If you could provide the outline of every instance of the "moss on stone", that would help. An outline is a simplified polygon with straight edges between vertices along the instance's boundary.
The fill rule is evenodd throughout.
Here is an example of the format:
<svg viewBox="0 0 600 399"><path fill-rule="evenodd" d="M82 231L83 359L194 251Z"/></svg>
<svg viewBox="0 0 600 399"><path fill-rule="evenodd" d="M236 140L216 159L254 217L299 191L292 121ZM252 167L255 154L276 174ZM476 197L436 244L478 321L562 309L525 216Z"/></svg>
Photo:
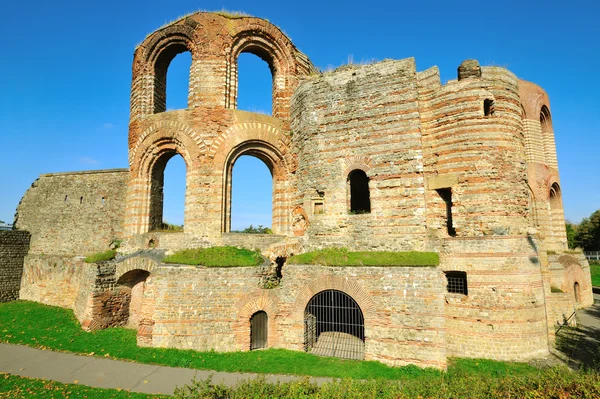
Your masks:
<svg viewBox="0 0 600 399"><path fill-rule="evenodd" d="M264 260L259 252L242 248L238 248L231 246L220 246L211 248L197 249L185 249L168 256L163 259L163 263L194 265L199 265L213 267L255 266L262 264Z"/></svg>
<svg viewBox="0 0 600 399"><path fill-rule="evenodd" d="M115 250L108 250L108 251L97 253L90 255L83 260L87 263L94 263L111 260L115 258L117 253Z"/></svg>
<svg viewBox="0 0 600 399"><path fill-rule="evenodd" d="M329 266L437 266L439 263L439 255L434 252L415 252L417 251L405 252L374 251L350 252L345 248L329 248L293 256L288 259L287 264L311 264Z"/></svg>

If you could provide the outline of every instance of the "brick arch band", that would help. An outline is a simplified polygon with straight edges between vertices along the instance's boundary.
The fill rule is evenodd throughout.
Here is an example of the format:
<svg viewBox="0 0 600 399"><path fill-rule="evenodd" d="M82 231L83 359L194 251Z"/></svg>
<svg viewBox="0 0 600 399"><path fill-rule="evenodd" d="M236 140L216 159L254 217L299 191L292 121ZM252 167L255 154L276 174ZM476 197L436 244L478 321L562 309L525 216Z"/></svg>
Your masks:
<svg viewBox="0 0 600 399"><path fill-rule="evenodd" d="M257 290L246 295L233 306L236 312L236 316L232 327L236 346L238 350L246 350L250 349L250 320L253 314L260 311L264 311L268 317L268 335L267 344L269 348L277 347L278 341L278 335L276 332L277 325L275 319L279 312L278 302L276 298L263 290Z"/></svg>
<svg viewBox="0 0 600 399"><path fill-rule="evenodd" d="M291 311L291 317L295 320L303 320L306 307L313 296L324 290L337 290L345 293L354 299L363 313L365 326L365 335L367 336L370 327L375 318L375 305L369 295L354 281L346 277L328 275L312 281L303 288L297 296Z"/></svg>
<svg viewBox="0 0 600 399"><path fill-rule="evenodd" d="M289 201L291 161L289 153L289 138L275 126L257 122L248 122L234 125L215 140L208 152L208 157L213 157L214 170L220 170L222 182L221 232L229 232L231 228L231 204L232 172L235 161L242 155L249 155L257 157L265 163L271 172L273 180L272 211L272 229L275 234L288 234L290 229L291 210Z"/></svg>

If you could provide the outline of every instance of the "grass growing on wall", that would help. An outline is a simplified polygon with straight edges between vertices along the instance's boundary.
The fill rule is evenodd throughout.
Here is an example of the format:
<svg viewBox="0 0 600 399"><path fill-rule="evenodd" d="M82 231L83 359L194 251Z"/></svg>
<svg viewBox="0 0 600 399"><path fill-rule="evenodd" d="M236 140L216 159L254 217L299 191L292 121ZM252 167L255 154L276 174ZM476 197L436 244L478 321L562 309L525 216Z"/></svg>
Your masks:
<svg viewBox="0 0 600 399"><path fill-rule="evenodd" d="M130 360L140 363L156 364L168 366L234 372L271 373L359 379L369 379L376 378L390 380L423 377L428 379L439 380L443 375L440 371L432 369L422 369L415 366L391 367L375 361L355 361L316 356L304 352L279 349L271 349L258 351L221 353L163 348L144 348L136 346L136 331L131 329L113 328L92 332L86 332L81 329L71 310L24 301L15 301L0 304L0 341L53 350L58 350L104 357ZM540 371L534 367L521 363L509 363L472 359L453 359L448 373L462 370L470 375L523 375Z"/></svg>
<svg viewBox="0 0 600 399"><path fill-rule="evenodd" d="M99 398L132 399L166 399L170 397L165 395L147 394L131 392L123 390L95 388L91 387L73 384L65 384L53 381L23 377L8 374L0 373L0 398L7 399L18 399L41 398L49 399L80 398L85 398L92 399Z"/></svg>
<svg viewBox="0 0 600 399"><path fill-rule="evenodd" d="M98 262L111 260L115 258L117 253L115 250L110 250L103 252L94 254L87 257L83 260L87 263L96 263Z"/></svg>
<svg viewBox="0 0 600 399"><path fill-rule="evenodd" d="M259 252L241 248L237 248L232 246L223 246L200 249L188 249L179 251L162 259L164 263L196 265L215 267L244 266L256 266L262 264L264 260Z"/></svg>
<svg viewBox="0 0 600 399"><path fill-rule="evenodd" d="M288 264L310 264L330 266L437 266L439 263L439 254L432 252L386 252L382 251L364 252L350 252L345 248L330 248L292 256L287 261Z"/></svg>
<svg viewBox="0 0 600 399"><path fill-rule="evenodd" d="M590 264L590 268L592 281L592 285L600 287L600 262L596 261L591 261Z"/></svg>

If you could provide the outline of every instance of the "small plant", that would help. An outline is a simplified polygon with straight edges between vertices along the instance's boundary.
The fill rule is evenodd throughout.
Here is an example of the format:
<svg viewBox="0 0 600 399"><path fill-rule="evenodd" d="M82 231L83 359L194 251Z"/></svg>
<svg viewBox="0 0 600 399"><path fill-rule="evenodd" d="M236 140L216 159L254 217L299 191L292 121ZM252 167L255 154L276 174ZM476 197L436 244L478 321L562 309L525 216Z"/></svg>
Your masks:
<svg viewBox="0 0 600 399"><path fill-rule="evenodd" d="M96 263L111 260L115 258L117 253L116 250L109 250L107 251L98 253L90 255L84 259L85 264L86 263Z"/></svg>
<svg viewBox="0 0 600 399"><path fill-rule="evenodd" d="M557 253L557 252L553 250L549 250L545 252L547 252L547 255L556 255Z"/></svg>
<svg viewBox="0 0 600 399"><path fill-rule="evenodd" d="M554 293L563 293L563 292L560 288L555 286L551 286L551 292Z"/></svg>

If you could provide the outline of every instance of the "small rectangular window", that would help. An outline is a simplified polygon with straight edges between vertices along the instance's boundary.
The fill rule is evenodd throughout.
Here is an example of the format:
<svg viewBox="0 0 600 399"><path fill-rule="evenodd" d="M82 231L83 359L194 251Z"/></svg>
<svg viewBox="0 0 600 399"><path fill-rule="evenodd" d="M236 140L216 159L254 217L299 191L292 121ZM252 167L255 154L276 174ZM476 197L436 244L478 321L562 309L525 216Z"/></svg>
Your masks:
<svg viewBox="0 0 600 399"><path fill-rule="evenodd" d="M494 115L494 100L488 99L486 99L485 98L483 108L484 106L484 114L485 116L489 116Z"/></svg>
<svg viewBox="0 0 600 399"><path fill-rule="evenodd" d="M447 292L452 293L456 293L466 295L468 295L467 283L467 279L466 272L458 271L449 271L445 273L447 281Z"/></svg>
<svg viewBox="0 0 600 399"><path fill-rule="evenodd" d="M314 208L313 212L315 215L324 213L324 206L323 202L315 202L314 204Z"/></svg>

